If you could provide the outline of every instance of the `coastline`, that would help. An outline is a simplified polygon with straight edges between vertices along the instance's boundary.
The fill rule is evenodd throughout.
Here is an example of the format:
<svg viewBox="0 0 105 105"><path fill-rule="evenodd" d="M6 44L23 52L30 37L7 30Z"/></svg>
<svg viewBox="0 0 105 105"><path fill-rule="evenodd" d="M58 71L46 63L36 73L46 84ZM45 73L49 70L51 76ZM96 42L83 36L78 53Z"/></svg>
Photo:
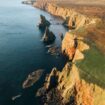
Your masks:
<svg viewBox="0 0 105 105"><path fill-rule="evenodd" d="M64 92L68 90L68 91L72 91L71 87L74 88L75 86L77 94L76 93L74 98L77 100L75 100L77 104L77 105L81 104L86 105L105 105L102 103L105 103L103 98L105 95L105 90L98 86L94 84L90 83L90 84L88 83L84 80L79 78L79 73L76 74L76 78L77 79L73 78L72 77L73 74L71 72L72 70L70 70L70 75L71 73L70 77L70 81L71 81L75 80L74 81L71 85L69 82L70 86L69 88L67 85L67 80L66 82L67 77L65 76L63 84L58 82L60 81L58 78L57 82L58 80L57 86L56 86L59 91L62 91L62 88L65 87L63 91L64 93L63 95L61 94L60 94L64 99L62 103L65 105L67 104L65 103L69 101L66 100L66 98L70 101L69 97L71 97L70 94L66 93ZM51 4L47 4L50 6L46 7L48 8L44 7L40 9L43 9L49 13L56 16L60 16L62 13L61 17L66 21L67 17L71 15L71 14L72 13L72 20L70 17L68 23L69 23L68 26L71 27L72 27L72 22L70 22L75 20L76 28L76 30L82 27L87 27L92 24L92 25L98 23L96 22L101 20L99 19L94 19L96 18L92 19L87 17L85 17L79 14L75 13L75 11L70 10L71 11L73 11L68 15L65 17L65 12L67 15L67 11L70 11L69 10L65 10L64 14L61 12L60 11L63 9L61 7L59 11L59 9L59 6L58 8ZM47 85L46 87L45 85L45 89L49 87L48 86L53 85L50 82L51 77L54 76L55 79L56 77L54 73L53 75L53 69L51 73L47 79ZM73 54L77 54L76 56L77 58L74 57L73 59L75 59L74 58L78 60L78 59L80 60L81 58L84 59L84 56L81 54L75 52L77 51L74 51ZM66 75L64 74L66 73L65 68L62 72L61 70L61 75L60 74L58 70L57 77L60 78L62 77L60 76L62 75ZM71 57L72 55L72 51L71 48L69 53L68 54L69 47L68 49L67 47L66 52L67 50L66 55ZM84 48L83 45L83 44L82 45L82 47L77 47L80 51L84 51L83 50L82 48ZM81 103L80 99L78 99L83 97L81 95L82 93L85 98L81 100L83 101ZM61 42L65 44L66 44L67 40L65 42ZM74 74L75 76L75 72L78 72L79 70L75 71ZM76 62L72 61L71 63L75 63ZM75 17L76 14L79 17ZM91 100L91 102L87 101L90 100ZM83 40L82 41L81 43L83 43ZM39 9L40 7L40 6L38 7ZM70 31L69 34L71 34ZM58 10L57 12L55 11ZM80 19L82 18L83 20ZM67 36L66 34L65 37ZM62 85L61 87L59 86ZM60 14L58 13L60 12L60 13ZM64 47L66 47L65 45ZM80 56L82 55L82 57ZM71 67L69 68L71 69ZM76 70L75 68L74 70ZM54 86L53 88L55 88ZM76 97L80 97L78 98ZM61 103L59 104L61 105ZM80 39L81 41L81 38ZM74 65L73 66L74 68ZM73 92L74 94L74 91ZM96 96L98 97L95 97ZM98 103L100 104L97 104Z"/></svg>

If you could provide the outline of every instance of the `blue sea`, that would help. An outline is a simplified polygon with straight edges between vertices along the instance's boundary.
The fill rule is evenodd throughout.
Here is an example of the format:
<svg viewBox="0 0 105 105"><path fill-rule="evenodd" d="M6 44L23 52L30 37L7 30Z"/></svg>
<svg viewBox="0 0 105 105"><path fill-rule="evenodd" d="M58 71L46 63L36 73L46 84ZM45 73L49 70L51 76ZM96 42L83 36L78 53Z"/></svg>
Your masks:
<svg viewBox="0 0 105 105"><path fill-rule="evenodd" d="M54 56L52 56L46 52L48 50L41 40L42 37L44 33L40 31L38 27L37 26L40 20L40 14L44 15L47 19L52 21L53 24L50 26L50 30L53 31L56 36L56 40L54 43L59 46L61 44L61 40L59 37L59 33L64 33L67 31L62 25L58 24L55 24L61 22L61 19L60 19L49 14L48 13L33 7L29 5L23 5L21 0L0 0L0 105L40 105L40 99L36 97L35 96L36 90L42 86L43 86L44 78L46 74L50 72L53 67L57 67L60 71L66 63L66 59L62 56L58 57ZM38 82L33 86L27 89L22 89L22 84L24 80L25 80L28 74L38 69L43 69L45 70L44 74ZM12 101L12 97L18 95L22 95L14 101Z"/></svg>

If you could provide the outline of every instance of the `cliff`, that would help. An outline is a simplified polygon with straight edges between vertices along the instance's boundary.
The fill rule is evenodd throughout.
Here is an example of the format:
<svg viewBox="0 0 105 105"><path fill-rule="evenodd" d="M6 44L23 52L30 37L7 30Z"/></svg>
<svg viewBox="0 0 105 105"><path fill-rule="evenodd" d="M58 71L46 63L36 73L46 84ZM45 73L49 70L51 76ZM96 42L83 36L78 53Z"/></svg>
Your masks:
<svg viewBox="0 0 105 105"><path fill-rule="evenodd" d="M62 100L59 100L63 103L62 105L70 104L75 105L105 105L105 90L100 88L99 86L92 84L87 83L85 80L80 79L79 72L78 68L74 64L72 65L69 63L68 62L64 68L63 68L62 72L58 71L53 69L48 78L45 84L46 89L50 89L49 90L47 94L49 94L50 91L52 91L51 87L52 87L56 89L59 91L62 98ZM54 87L53 86L51 83L52 79L53 76L57 82L57 85ZM62 103L58 104L59 105ZM50 105L49 103L48 105ZM54 105L53 103L52 105Z"/></svg>
<svg viewBox="0 0 105 105"><path fill-rule="evenodd" d="M76 64L75 64L77 60L83 60L84 58L83 50L84 51L90 48L89 47L86 43L83 42L83 38L77 36L69 33L66 33L65 37L62 42L62 50L64 50L65 48L66 53L71 60L71 55L73 54L71 62L70 60L61 71L57 70L57 68L53 68L50 74L46 77L45 82L43 87L38 90L37 94L38 96L42 96L43 102L43 104L50 105L105 105L105 90L96 85L91 83L87 83L85 80L81 79L79 73L80 75L79 70L76 66ZM71 50L71 49L76 49L72 51ZM75 39L77 39L77 40L75 43ZM74 44L76 43L76 45Z"/></svg>
<svg viewBox="0 0 105 105"><path fill-rule="evenodd" d="M67 23L68 27L72 28L73 26L74 24L77 30L79 27L80 27L95 23L96 23L96 20L98 20L94 18L90 18L86 16L79 13L78 13L72 9L71 9L60 7L54 4L48 3L47 8L46 6L46 11L47 11L52 14L56 16L59 16L63 18L63 19L67 21Z"/></svg>
<svg viewBox="0 0 105 105"><path fill-rule="evenodd" d="M83 53L84 51L89 49L90 48L87 44L82 41L85 40L81 37L77 37L77 34L71 34L70 32L67 32L62 42L62 53L68 56L69 60L69 61L61 71L57 70L57 68L53 68L50 74L47 76L43 87L38 90L37 94L38 96L42 96L43 102L43 104L48 105L105 105L105 90L98 86L94 84L86 82L85 80L81 79L79 73L80 75L79 70L76 66L76 61L79 60L83 60L85 56L84 55ZM77 30L81 28L82 27L88 27L91 25L96 25L96 23L100 21L100 19L95 17L91 17L87 16L75 11L74 9L61 7L56 4L52 3L50 3L46 0L45 2L37 2L33 5L39 8L43 9L50 13L50 14L61 17L64 19L64 25L65 25L70 28L68 29L73 29L75 28Z"/></svg>
<svg viewBox="0 0 105 105"><path fill-rule="evenodd" d="M86 26L90 24L94 24L101 19L97 18L89 17L88 16L81 14L77 12L71 8L65 8L61 7L54 3L50 3L46 1L42 2L41 3L39 2L34 3L34 6L45 10L51 14L57 16L62 17L65 21L65 25L70 28L73 29L71 28L76 28L77 29L83 26Z"/></svg>
<svg viewBox="0 0 105 105"><path fill-rule="evenodd" d="M68 56L70 60L74 60L74 61L82 59L84 59L84 55L81 53L85 50L88 50L89 48L89 46L83 42L83 38L82 37L78 37L77 39L77 36L68 32L67 32L62 42L62 52Z"/></svg>

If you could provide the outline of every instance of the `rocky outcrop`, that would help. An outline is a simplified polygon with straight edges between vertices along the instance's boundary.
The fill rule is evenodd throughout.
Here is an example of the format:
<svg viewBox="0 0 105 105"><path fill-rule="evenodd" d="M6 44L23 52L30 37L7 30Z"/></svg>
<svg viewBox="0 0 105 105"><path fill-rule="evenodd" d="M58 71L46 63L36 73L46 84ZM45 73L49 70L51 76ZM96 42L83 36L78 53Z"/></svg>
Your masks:
<svg viewBox="0 0 105 105"><path fill-rule="evenodd" d="M50 74L46 76L46 79L43 87L39 89L36 95L39 96L41 96L43 101L42 102L43 104L41 105L105 105L105 90L94 84L90 83L88 83L84 80L80 78L79 71L75 63L76 63L75 61L84 59L84 56L83 51L88 50L89 48L89 46L83 42L83 38L79 37L77 37L77 35L72 34L68 32L67 32L62 42L62 52L68 56L70 61L69 61L61 71L57 70L57 68L53 68ZM47 3L40 8L43 9L56 16L60 16L61 17L65 20L63 24L67 27L71 29L77 29L83 26L87 26L87 25L96 23L97 22L97 18L91 18L81 14L71 9L60 7L58 5L51 3L49 3L45 2Z"/></svg>
<svg viewBox="0 0 105 105"><path fill-rule="evenodd" d="M62 54L61 49L61 48L57 46L53 46L48 49L48 53L52 54L50 55L60 56Z"/></svg>
<svg viewBox="0 0 105 105"><path fill-rule="evenodd" d="M41 3L37 2L35 3L34 6L45 10L51 14L57 16L62 17L65 21L64 20L64 25L71 29L77 29L83 26L90 25L88 24L93 24L97 22L97 20L100 20L97 18L91 18L76 12L75 10L61 7L53 3L48 3L50 2L46 1ZM42 1L40 0L39 0L40 2Z"/></svg>
<svg viewBox="0 0 105 105"><path fill-rule="evenodd" d="M37 70L28 75L27 79L23 82L23 86L22 84L23 89L31 87L33 85L39 80L43 73L43 70L41 69L39 70Z"/></svg>
<svg viewBox="0 0 105 105"><path fill-rule="evenodd" d="M76 51L77 45L77 39L75 35L71 35L70 33L66 33L66 34L62 42L62 51L63 53L68 55L68 56L71 61L74 57Z"/></svg>
<svg viewBox="0 0 105 105"><path fill-rule="evenodd" d="M79 74L79 70L73 62L68 62L65 66L62 71L60 71L55 68L52 69L51 73L47 76L43 87L38 90L37 95L38 96L42 96L43 102L41 103L48 105L104 105L105 103L105 90L96 85L87 83L85 80L81 79ZM83 48L80 47L77 49L81 51L79 52L86 50L83 46ZM76 52L75 54L77 54ZM83 59L82 57L81 59Z"/></svg>
<svg viewBox="0 0 105 105"><path fill-rule="evenodd" d="M76 57L76 59L75 56L77 56L78 52L77 53L77 48L80 48L77 45L77 40L75 44L75 41L77 39L76 36L75 36L68 34L66 38L70 41L68 42L67 40L67 43L66 47L64 45L64 48L66 48L67 47L68 48L64 50L66 51L67 50L69 49L68 46L70 46L70 49L71 51L71 48L74 48L75 49L72 54L71 52L70 52L71 56L70 54L70 58L73 53L72 59L72 61L66 64L66 65L62 71L63 72L58 71L55 67L52 71L49 76L46 77L46 81L43 87L38 91L37 95L41 95L42 97L44 96L46 100L43 101L49 103L51 103L49 102L53 100L52 99L48 100L47 97L50 95L48 94L53 92L51 91L58 91L59 93L58 97L56 93L53 93L56 95L53 95L59 98L57 99L61 99L60 100L58 104L59 105L73 104L73 105L77 103L79 100L80 99L76 100L77 93L78 94L77 90L77 86L79 86L78 84L82 83L79 81L81 81L79 76L79 72L78 69L75 64L72 63L73 60L77 60L77 58L82 59L84 58L80 57ZM87 94L83 94L84 97L85 95L85 100L88 100L92 98L90 97L88 97ZM78 49L78 51L82 53L83 49ZM89 104L82 104L85 105L92 105L91 103ZM41 91L44 90L44 93ZM80 104L84 102L82 100L82 102ZM65 42L65 37L64 40ZM90 93L89 94L91 97ZM82 98L81 96L80 98ZM54 105L53 103L52 105ZM78 103L77 105L79 105ZM85 48L84 49L85 51ZM79 51L80 50L82 51Z"/></svg>
<svg viewBox="0 0 105 105"><path fill-rule="evenodd" d="M58 16L62 17L66 22L66 24L65 25L72 29L76 28L77 29L83 26L85 26L91 24L96 23L97 19L98 18L91 18L86 16L79 13L78 13L72 9L71 9L60 7L57 5L50 3L48 3L46 7L46 11L47 11L52 14Z"/></svg>
<svg viewBox="0 0 105 105"><path fill-rule="evenodd" d="M33 5L35 2L35 0L26 0L21 2L24 4L28 4Z"/></svg>
<svg viewBox="0 0 105 105"><path fill-rule="evenodd" d="M40 15L40 21L39 25L38 25L40 29L45 29L45 28L50 26L50 22L44 17L46 16Z"/></svg>
<svg viewBox="0 0 105 105"><path fill-rule="evenodd" d="M67 32L62 42L62 52L68 56L70 60L77 60L85 58L84 57L84 55L80 52L82 51L90 49L89 48L89 46L82 41L84 39L79 37L77 39L77 36L68 32Z"/></svg>
<svg viewBox="0 0 105 105"><path fill-rule="evenodd" d="M54 42L56 38L52 31L49 30L47 26L44 34L44 35L42 39L44 43L49 43L47 44Z"/></svg>
<svg viewBox="0 0 105 105"><path fill-rule="evenodd" d="M19 95L13 96L12 99L14 101L19 98L21 97L20 93Z"/></svg>
<svg viewBox="0 0 105 105"><path fill-rule="evenodd" d="M80 79L79 72L79 71L75 64L67 63L66 65L60 73L55 67L52 71L49 76L46 77L46 81L43 87L38 90L37 95L38 96L42 96L43 98L43 104L46 103L46 105L77 105L104 105L105 103L105 99L104 101L105 95L105 90L100 88L99 86L92 84L87 83L85 80ZM57 104L56 102L57 100Z"/></svg>

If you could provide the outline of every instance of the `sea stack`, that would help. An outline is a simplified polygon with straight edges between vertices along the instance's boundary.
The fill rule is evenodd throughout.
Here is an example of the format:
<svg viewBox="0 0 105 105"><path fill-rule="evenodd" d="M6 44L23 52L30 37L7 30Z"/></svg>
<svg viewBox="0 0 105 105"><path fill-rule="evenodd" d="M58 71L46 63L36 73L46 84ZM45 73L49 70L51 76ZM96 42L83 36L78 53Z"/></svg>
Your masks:
<svg viewBox="0 0 105 105"><path fill-rule="evenodd" d="M49 30L47 26L43 37L44 38L42 38L44 43L50 43L54 42L56 38L52 31Z"/></svg>
<svg viewBox="0 0 105 105"><path fill-rule="evenodd" d="M46 16L40 15L40 22L38 26L39 26L39 29L47 29L45 28L50 26L50 22L44 17Z"/></svg>

